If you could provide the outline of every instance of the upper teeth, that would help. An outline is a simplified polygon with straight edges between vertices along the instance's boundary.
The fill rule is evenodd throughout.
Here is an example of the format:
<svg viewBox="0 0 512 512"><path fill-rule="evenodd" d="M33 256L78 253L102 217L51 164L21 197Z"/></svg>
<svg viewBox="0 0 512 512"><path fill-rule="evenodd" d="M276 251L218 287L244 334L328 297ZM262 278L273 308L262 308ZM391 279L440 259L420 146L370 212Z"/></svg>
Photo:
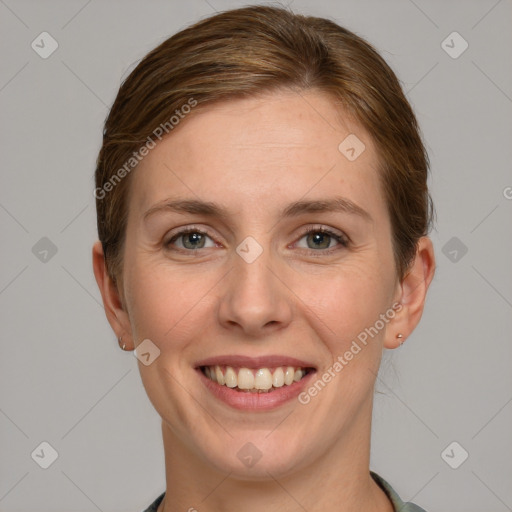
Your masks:
<svg viewBox="0 0 512 512"><path fill-rule="evenodd" d="M213 381L231 388L237 387L242 390L256 390L269 391L272 387L277 388L286 385L290 385L294 382L298 381L306 374L306 370L300 367L278 367L273 370L266 368L261 368L254 371L244 367L237 369L230 366L221 367L217 365L215 366L207 366L203 368L205 375Z"/></svg>

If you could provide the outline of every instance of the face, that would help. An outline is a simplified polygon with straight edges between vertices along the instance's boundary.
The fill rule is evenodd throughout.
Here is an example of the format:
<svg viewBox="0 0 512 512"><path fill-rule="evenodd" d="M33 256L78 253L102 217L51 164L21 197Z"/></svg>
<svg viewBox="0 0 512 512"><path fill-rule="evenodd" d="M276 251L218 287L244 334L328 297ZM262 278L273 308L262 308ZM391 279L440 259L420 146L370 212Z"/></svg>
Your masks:
<svg viewBox="0 0 512 512"><path fill-rule="evenodd" d="M393 323L393 304L400 295L393 257L391 227L377 169L376 149L369 135L342 112L328 96L312 91L305 93L283 92L218 104L193 113L141 161L132 178L125 248L122 287L131 337L136 345L149 338L161 353L150 365L139 364L143 384L176 447L207 466L245 478L262 478L305 469L321 457L349 452L368 433L374 384L387 331ZM351 133L366 145L356 160L350 150L342 152L338 146ZM250 458L262 456L253 466Z"/></svg>

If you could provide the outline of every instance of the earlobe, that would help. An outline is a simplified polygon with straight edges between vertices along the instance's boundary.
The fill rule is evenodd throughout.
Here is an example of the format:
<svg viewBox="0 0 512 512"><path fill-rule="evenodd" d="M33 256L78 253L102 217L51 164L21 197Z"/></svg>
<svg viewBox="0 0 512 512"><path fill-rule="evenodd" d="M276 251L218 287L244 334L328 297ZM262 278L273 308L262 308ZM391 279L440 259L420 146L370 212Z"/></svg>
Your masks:
<svg viewBox="0 0 512 512"><path fill-rule="evenodd" d="M402 280L399 286L399 296L398 300L401 304L401 308L396 314L393 322L388 325L384 342L384 346L389 349L393 349L399 347L409 337L420 321L423 311L429 286L433 278L435 270L435 259L433 245L429 237L423 237L418 241L416 254L407 274Z"/></svg>
<svg viewBox="0 0 512 512"><path fill-rule="evenodd" d="M100 240L93 245L92 251L93 267L95 278L101 294L105 312L107 319L117 338L122 338L126 350L130 350L132 344L131 327L129 317L127 312L123 305L121 297L117 286L108 274L106 267L103 249Z"/></svg>

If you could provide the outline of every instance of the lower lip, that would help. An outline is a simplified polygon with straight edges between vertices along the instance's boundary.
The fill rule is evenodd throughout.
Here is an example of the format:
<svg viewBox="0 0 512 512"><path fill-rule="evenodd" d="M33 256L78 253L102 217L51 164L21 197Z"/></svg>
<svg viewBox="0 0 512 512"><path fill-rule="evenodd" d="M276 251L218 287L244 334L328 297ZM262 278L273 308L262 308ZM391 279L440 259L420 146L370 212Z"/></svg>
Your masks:
<svg viewBox="0 0 512 512"><path fill-rule="evenodd" d="M313 371L304 376L301 380L289 385L284 385L269 392L247 392L235 390L224 385L220 385L205 376L199 367L197 370L202 381L206 387L214 396L235 409L257 411L274 409L298 397L298 396L316 372Z"/></svg>

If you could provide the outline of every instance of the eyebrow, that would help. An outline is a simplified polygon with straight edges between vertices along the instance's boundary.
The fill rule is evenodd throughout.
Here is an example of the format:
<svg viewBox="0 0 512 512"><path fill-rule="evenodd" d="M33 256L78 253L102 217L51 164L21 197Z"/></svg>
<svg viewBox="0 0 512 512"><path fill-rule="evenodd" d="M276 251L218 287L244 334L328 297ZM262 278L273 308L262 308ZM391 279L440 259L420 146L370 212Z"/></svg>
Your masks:
<svg viewBox="0 0 512 512"><path fill-rule="evenodd" d="M296 217L308 213L331 212L338 212L356 215L367 221L374 221L369 213L352 201L341 196L322 200L301 200L291 203L283 209L280 215L283 218L287 218ZM227 209L213 202L190 199L166 199L156 204L147 210L143 215L143 221L158 212L170 211L180 213L186 213L211 217L215 217L226 220L229 216L229 213Z"/></svg>

